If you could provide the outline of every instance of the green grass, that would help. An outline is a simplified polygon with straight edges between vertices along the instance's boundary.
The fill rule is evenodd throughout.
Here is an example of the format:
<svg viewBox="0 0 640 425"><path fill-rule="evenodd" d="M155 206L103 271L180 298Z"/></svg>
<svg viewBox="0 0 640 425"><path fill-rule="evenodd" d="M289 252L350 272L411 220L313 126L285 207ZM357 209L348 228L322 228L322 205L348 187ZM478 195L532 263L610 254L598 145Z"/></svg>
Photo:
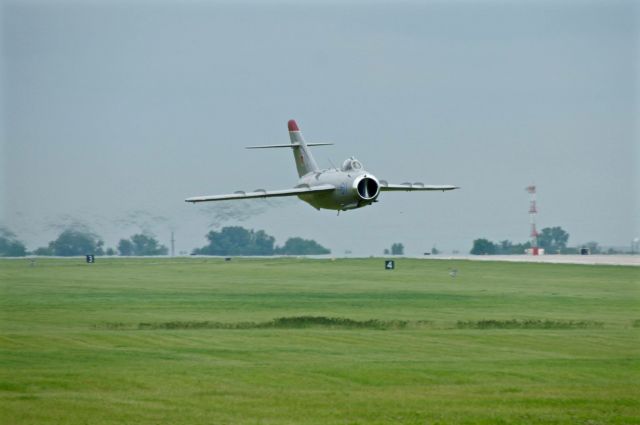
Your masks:
<svg viewBox="0 0 640 425"><path fill-rule="evenodd" d="M396 271L384 271L382 259L351 260L245 259L112 259L98 258L94 265L84 264L81 259L39 260L33 268L24 260L0 260L0 424L585 424L640 424L640 267L624 267L398 259ZM457 278L449 277L449 268L458 268Z"/></svg>

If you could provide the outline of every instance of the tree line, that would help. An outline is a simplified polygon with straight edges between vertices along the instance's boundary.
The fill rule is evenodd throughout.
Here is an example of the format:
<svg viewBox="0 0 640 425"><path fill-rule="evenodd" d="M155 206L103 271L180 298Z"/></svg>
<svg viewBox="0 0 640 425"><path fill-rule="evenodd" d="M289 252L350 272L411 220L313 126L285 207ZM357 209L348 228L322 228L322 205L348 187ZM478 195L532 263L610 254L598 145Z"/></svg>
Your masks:
<svg viewBox="0 0 640 425"><path fill-rule="evenodd" d="M384 255L404 255L404 245L401 243L393 243L390 249L384 249L383 252Z"/></svg>
<svg viewBox="0 0 640 425"><path fill-rule="evenodd" d="M51 256L76 256L90 254L96 255L143 256L168 255L168 248L160 243L153 235L145 233L134 234L129 239L121 239L118 243L116 248L105 248L102 239L93 232L83 229L67 229L61 232L55 240L49 242L47 246L41 247L29 252L24 244L18 240L15 234L4 228L0 228L0 256L9 257L20 257L28 255ZM237 226L222 228L220 232L212 231L206 235L208 244L191 252L195 255L220 255L224 256L241 255L247 256L260 255L310 255L329 254L330 250L324 247L313 240L308 240L297 237L288 238L283 246L275 246L275 238L262 230L256 231Z"/></svg>
<svg viewBox="0 0 640 425"><path fill-rule="evenodd" d="M537 240L538 247L544 249L545 254L579 254L581 248L587 248L591 254L618 254L622 253L611 248L605 251L601 248L597 242L592 241L585 244L580 247L572 247L568 246L570 234L559 226L553 227L543 228L538 235ZM508 240L504 240L499 242L493 242L485 238L481 238L473 241L473 245L470 253L474 255L504 255L523 254L532 247L531 242L519 243L514 243Z"/></svg>
<svg viewBox="0 0 640 425"><path fill-rule="evenodd" d="M192 253L196 255L233 255L256 256L283 255L316 255L329 254L331 251L313 240L308 240L297 237L288 238L283 246L275 246L275 238L262 230L254 231L238 226L223 227L219 232L211 231L205 236L209 243L201 248L196 248Z"/></svg>
<svg viewBox="0 0 640 425"><path fill-rule="evenodd" d="M76 256L88 254L100 255L139 256L147 256L168 255L168 248L160 243L153 235L146 233L135 234L127 239L121 239L115 248L105 248L104 243L98 235L86 229L67 229L61 232L56 239L43 246L29 252L24 244L8 229L0 226L0 257L20 257L28 255L51 256ZM217 231L210 231L205 237L208 242L205 246L192 250L193 255L246 256L292 255L317 255L328 254L332 252L315 241L296 237L289 238L282 246L276 246L274 237L269 235L263 230L246 229L239 226L229 226ZM568 247L569 233L557 226L542 229L538 237L538 247L544 249L546 254L580 254L580 247ZM531 246L531 242L515 243L508 240L494 242L484 238L474 239L470 253L476 255L501 255L524 254ZM581 246L589 249L591 254L610 254L623 253L612 249L603 250L597 242L589 242ZM391 248L384 250L384 255L404 255L404 246L400 243L394 243ZM439 252L434 246L431 253L436 254Z"/></svg>
<svg viewBox="0 0 640 425"><path fill-rule="evenodd" d="M505 240L495 243L485 238L475 239L470 253L476 255L501 255L524 254L526 250L532 247L530 240L524 243L513 243L509 240ZM567 245L570 236L565 230L559 227L544 228L538 235L537 240L539 248L543 248L546 254L560 254L577 253L577 247L574 252L568 252Z"/></svg>

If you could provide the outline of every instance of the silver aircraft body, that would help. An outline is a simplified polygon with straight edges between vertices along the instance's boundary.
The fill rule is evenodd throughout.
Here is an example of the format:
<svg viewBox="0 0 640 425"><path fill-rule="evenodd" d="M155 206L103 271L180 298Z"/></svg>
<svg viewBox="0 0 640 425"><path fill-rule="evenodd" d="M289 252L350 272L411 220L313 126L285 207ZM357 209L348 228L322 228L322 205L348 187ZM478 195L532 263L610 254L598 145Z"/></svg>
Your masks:
<svg viewBox="0 0 640 425"><path fill-rule="evenodd" d="M192 203L244 199L295 196L317 209L326 209L342 211L364 207L376 202L381 192L392 191L445 191L459 188L451 185L426 185L422 183L409 183L393 184L377 178L371 173L365 170L360 162L352 157L344 161L340 168L320 169L309 150L310 146L330 145L333 143L306 143L295 121L291 119L288 123L289 134L291 143L283 145L251 146L247 149L274 148L290 148L293 152L299 178L298 183L295 187L290 189L276 190L257 189L250 192L238 191L231 194L189 197L184 201Z"/></svg>

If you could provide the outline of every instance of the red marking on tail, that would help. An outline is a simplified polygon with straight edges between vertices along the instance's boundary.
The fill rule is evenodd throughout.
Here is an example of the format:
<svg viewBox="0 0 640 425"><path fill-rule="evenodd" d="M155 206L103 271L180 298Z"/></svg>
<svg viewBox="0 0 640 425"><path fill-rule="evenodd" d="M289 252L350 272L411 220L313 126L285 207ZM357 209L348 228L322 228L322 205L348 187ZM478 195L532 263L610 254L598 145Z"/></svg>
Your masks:
<svg viewBox="0 0 640 425"><path fill-rule="evenodd" d="M289 120L288 123L288 129L290 132L293 131L300 131L295 120Z"/></svg>

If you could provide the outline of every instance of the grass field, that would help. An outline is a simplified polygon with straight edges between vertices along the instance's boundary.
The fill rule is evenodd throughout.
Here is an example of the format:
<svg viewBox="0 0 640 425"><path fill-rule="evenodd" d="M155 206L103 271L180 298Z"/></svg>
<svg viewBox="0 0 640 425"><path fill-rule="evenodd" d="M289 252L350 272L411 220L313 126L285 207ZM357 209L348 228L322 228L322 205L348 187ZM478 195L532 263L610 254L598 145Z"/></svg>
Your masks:
<svg viewBox="0 0 640 425"><path fill-rule="evenodd" d="M349 260L249 259L112 259L98 258L96 264L84 264L81 259L39 260L32 268L26 260L0 261L0 424L559 424L640 424L640 267L591 266L398 259L396 271L384 271L382 259ZM455 279L448 274L450 267L459 270Z"/></svg>

